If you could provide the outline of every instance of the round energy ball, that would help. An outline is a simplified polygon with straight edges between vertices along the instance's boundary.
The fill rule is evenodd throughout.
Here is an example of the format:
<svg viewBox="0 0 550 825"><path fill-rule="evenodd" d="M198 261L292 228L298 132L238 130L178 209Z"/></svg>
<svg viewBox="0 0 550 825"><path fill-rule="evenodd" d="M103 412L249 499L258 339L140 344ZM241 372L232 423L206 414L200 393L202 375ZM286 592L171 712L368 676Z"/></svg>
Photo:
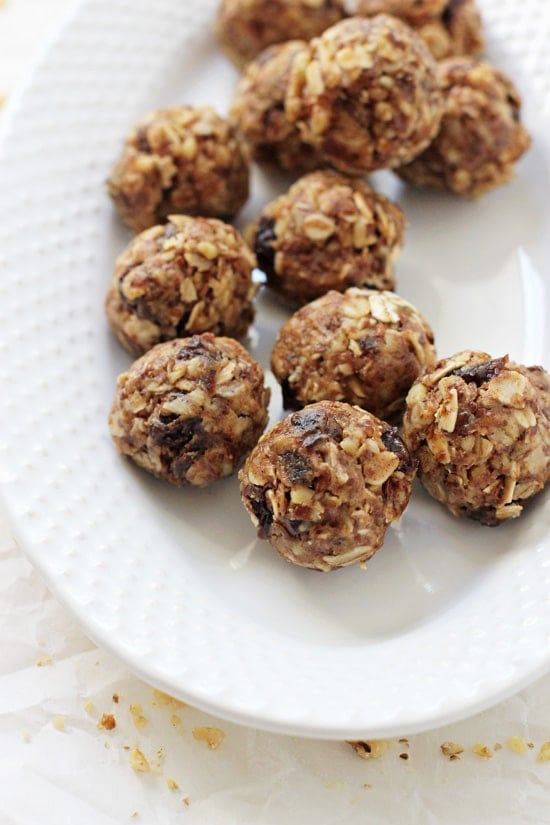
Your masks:
<svg viewBox="0 0 550 825"><path fill-rule="evenodd" d="M344 16L344 6L342 0L222 0L218 9L215 25L216 32L220 45L227 55L238 65L243 65L253 59L266 47L295 38L307 40L319 34Z"/></svg>
<svg viewBox="0 0 550 825"><path fill-rule="evenodd" d="M484 49L484 42L481 16L474 0L417 0L357 0L356 15L372 16L379 13L385 13L394 15L410 25L423 40L437 60L456 55L476 55Z"/></svg>
<svg viewBox="0 0 550 825"><path fill-rule="evenodd" d="M365 563L382 545L388 525L400 516L408 503L416 466L395 429L366 412L344 403L325 401L307 407L278 422L264 434L250 454L239 474L242 498L261 539L267 539L283 559L303 567L328 571L355 563Z"/></svg>
<svg viewBox="0 0 550 825"><path fill-rule="evenodd" d="M229 113L229 119L248 142L254 159L260 162L273 164L285 170L301 172L322 166L322 159L312 146L304 142L297 126L289 121L284 112L284 100L292 63L296 55L307 46L304 40L292 40L282 44L274 45L263 50L258 57L246 66L237 85Z"/></svg>
<svg viewBox="0 0 550 825"><path fill-rule="evenodd" d="M421 314L407 301L391 292L351 288L343 293L332 291L298 310L280 329L271 357L272 369L282 388L284 406L293 410L323 399L342 401L362 407L378 417L397 422L404 409L406 396L415 379L435 360L432 329Z"/></svg>
<svg viewBox="0 0 550 825"><path fill-rule="evenodd" d="M238 338L245 335L254 316L253 298L257 289L251 278L256 259L237 230L217 219L180 216L172 216L166 224L155 226L137 235L117 258L105 305L107 318L118 340L131 354L140 355L159 342L206 331Z"/></svg>
<svg viewBox="0 0 550 825"><path fill-rule="evenodd" d="M136 124L128 136L124 149L107 182L108 191L121 218L133 231L138 232L163 221L171 214L184 214L230 218L245 204L249 193L249 156L247 148L234 128L209 106L196 107L185 105L153 111Z"/></svg>
<svg viewBox="0 0 550 825"><path fill-rule="evenodd" d="M405 226L405 217L399 206L375 191L359 178L351 178L331 170L319 170L305 175L293 184L287 192L265 206L258 218L245 232L257 256L258 266L265 272L269 288L291 305L303 304L333 289L342 291L351 286L366 286L378 289L390 289L394 287L393 264L402 246Z"/></svg>
<svg viewBox="0 0 550 825"><path fill-rule="evenodd" d="M419 25L442 13L448 4L448 0L357 0L355 7L355 15L373 16L383 13L397 17L412 25Z"/></svg>
<svg viewBox="0 0 550 825"><path fill-rule="evenodd" d="M450 0L446 4L442 13L419 25L415 26L416 31L426 44L436 59L440 60L453 56L468 55L475 56L482 52L485 46L482 18L474 0Z"/></svg>
<svg viewBox="0 0 550 825"><path fill-rule="evenodd" d="M510 361L508 356L493 358L485 352L464 351L436 363L413 385L408 395L403 424L403 438L409 449L419 460L419 479L430 494L457 516L466 516L491 527L521 515L525 502L541 490L550 478L550 376L540 367L526 367Z"/></svg>
<svg viewBox="0 0 550 825"><path fill-rule="evenodd" d="M435 60L421 38L404 22L388 15L378 15L372 18L351 17L329 28L294 58L285 99L285 115L298 126L305 141L314 145L330 165L342 172L360 176L377 169L394 167L408 162L428 145L437 132L443 109L443 99L438 83Z"/></svg>
<svg viewBox="0 0 550 825"><path fill-rule="evenodd" d="M177 486L191 485L203 486L235 472L256 442L266 426L269 389L264 386L264 375L260 366L236 340L206 334L160 343L134 362L128 371L119 376L109 419L110 431L117 450L148 472Z"/></svg>
<svg viewBox="0 0 550 825"><path fill-rule="evenodd" d="M497 186L508 182L513 176L516 163L529 147L531 142L529 134L520 121L521 100L518 91L506 74L485 62L470 57L457 57L442 61L439 65L440 84L445 96L445 109L439 132L427 149L412 161L396 170L402 179L418 186L449 190L461 196L475 197Z"/></svg>

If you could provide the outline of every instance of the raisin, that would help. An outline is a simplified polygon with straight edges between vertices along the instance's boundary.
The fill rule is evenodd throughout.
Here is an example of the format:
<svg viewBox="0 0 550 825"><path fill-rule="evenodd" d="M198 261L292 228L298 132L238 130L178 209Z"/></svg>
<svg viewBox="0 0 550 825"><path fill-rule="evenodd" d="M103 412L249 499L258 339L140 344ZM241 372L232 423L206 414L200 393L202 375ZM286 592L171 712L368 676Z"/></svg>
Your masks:
<svg viewBox="0 0 550 825"><path fill-rule="evenodd" d="M273 273L274 267L275 251L273 245L273 241L277 238L274 230L275 222L272 218L261 217L259 223L254 242L253 249L257 259L259 268L263 270L266 274Z"/></svg>
<svg viewBox="0 0 550 825"><path fill-rule="evenodd" d="M400 462L398 468L401 472L409 473L415 469L416 465L416 460L412 457L399 435L396 427L390 427L381 434L381 439L386 449L398 456Z"/></svg>
<svg viewBox="0 0 550 825"><path fill-rule="evenodd" d="M449 0L449 1L444 8L441 14L441 18L443 25L447 27L451 25L460 7L464 4L465 0Z"/></svg>
<svg viewBox="0 0 550 825"><path fill-rule="evenodd" d="M312 475L312 468L307 458L297 451L291 450L287 450L282 453L280 457L283 463L285 471L291 484L306 484L311 481Z"/></svg>
<svg viewBox="0 0 550 825"><path fill-rule="evenodd" d="M494 359L475 365L467 365L452 371L450 374L461 378L468 383L474 383L478 388L499 374L506 364L506 357Z"/></svg>
<svg viewBox="0 0 550 825"><path fill-rule="evenodd" d="M258 531L258 536L263 539L267 538L270 533L273 520L273 514L267 505L261 488L258 488L256 495L248 497L249 504L259 524Z"/></svg>

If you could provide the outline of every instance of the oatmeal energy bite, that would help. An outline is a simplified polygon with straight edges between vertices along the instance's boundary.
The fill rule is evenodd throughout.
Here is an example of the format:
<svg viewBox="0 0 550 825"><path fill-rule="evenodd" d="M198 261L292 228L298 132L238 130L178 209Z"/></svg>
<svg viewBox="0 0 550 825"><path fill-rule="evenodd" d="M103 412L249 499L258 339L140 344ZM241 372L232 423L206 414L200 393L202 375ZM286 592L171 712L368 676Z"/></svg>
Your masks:
<svg viewBox="0 0 550 825"><path fill-rule="evenodd" d="M266 47L296 38L307 40L319 34L344 16L344 0L221 0L217 14L215 26L219 43L228 56L239 65L243 65L254 58Z"/></svg>
<svg viewBox="0 0 550 825"><path fill-rule="evenodd" d="M435 61L428 48L412 28L402 21L388 15L378 15L372 18L352 17L333 25L294 58L285 100L285 115L300 128L304 141L313 144L331 166L342 172L360 176L377 169L394 167L409 162L428 145L437 132L443 109L443 98L439 88Z"/></svg>
<svg viewBox="0 0 550 825"><path fill-rule="evenodd" d="M402 246L406 219L399 206L373 190L361 179L348 177L333 171L320 170L306 175L294 183L287 192L265 206L257 219L245 232L257 256L259 267L265 272L269 288L292 305L300 305L333 289L342 291L351 286L367 286L378 289L390 289L394 287L393 264Z"/></svg>
<svg viewBox="0 0 550 825"><path fill-rule="evenodd" d="M254 315L252 300L257 288L252 282L252 271L255 264L255 257L237 230L217 219L175 215L167 223L147 229L134 238L117 258L106 300L106 314L113 331L122 345L134 355L139 355L161 341L208 331L218 335L241 337L246 333Z"/></svg>
<svg viewBox="0 0 550 825"><path fill-rule="evenodd" d="M445 108L439 132L427 149L408 164L398 168L397 173L407 182L424 187L449 190L461 196L475 197L499 185L505 184L513 177L516 163L529 147L531 142L529 134L520 121L521 100L518 91L505 73L476 58L458 57L439 62L438 72L445 97Z"/></svg>
<svg viewBox="0 0 550 825"><path fill-rule="evenodd" d="M117 450L148 472L177 486L191 485L203 486L235 472L266 426L269 391L264 385L263 371L259 365L236 340L205 334L158 344L135 362L128 371L119 376L109 420L111 434Z"/></svg>
<svg viewBox="0 0 550 825"><path fill-rule="evenodd" d="M362 407L378 417L397 423L404 409L406 396L415 379L436 359L432 331L425 319L409 302L391 292L351 288L342 294L332 291L301 308L280 329L271 357L271 367L282 388L285 408L295 409L323 399L343 401Z"/></svg>
<svg viewBox="0 0 550 825"><path fill-rule="evenodd" d="M541 491L550 477L550 376L540 366L527 367L511 362L507 356L493 358L484 352L464 351L435 363L412 387L407 398L407 407L403 423L403 438L409 449L419 460L419 479L430 494L457 516L466 516L491 527L522 514L524 503Z"/></svg>
<svg viewBox="0 0 550 825"><path fill-rule="evenodd" d="M382 545L388 525L400 517L408 502L416 465L394 428L362 410L340 402L324 401L291 414L271 427L262 437L249 456L239 474L242 499L261 538L266 539L283 558L299 566L326 571L356 563L365 563Z"/></svg>
<svg viewBox="0 0 550 825"><path fill-rule="evenodd" d="M311 144L304 143L298 126L287 119L284 109L284 100L294 57L308 45L303 40L293 40L264 49L243 71L235 91L228 118L241 133L249 144L253 158L259 162L272 164L286 170L302 172L323 166L323 160Z"/></svg>
<svg viewBox="0 0 550 825"><path fill-rule="evenodd" d="M135 125L128 137L123 151L115 166L107 183L108 191L116 208L124 222L136 233L163 221L172 214L186 214L210 217L229 218L236 214L246 201L249 193L249 154L246 146L232 126L209 106L196 107L185 105L151 112Z"/></svg>
<svg viewBox="0 0 550 825"><path fill-rule="evenodd" d="M418 0L358 0L355 14L369 16L381 13L394 15L410 25L423 40L437 60L456 55L477 55L484 49L483 29L481 16L474 0Z"/></svg>

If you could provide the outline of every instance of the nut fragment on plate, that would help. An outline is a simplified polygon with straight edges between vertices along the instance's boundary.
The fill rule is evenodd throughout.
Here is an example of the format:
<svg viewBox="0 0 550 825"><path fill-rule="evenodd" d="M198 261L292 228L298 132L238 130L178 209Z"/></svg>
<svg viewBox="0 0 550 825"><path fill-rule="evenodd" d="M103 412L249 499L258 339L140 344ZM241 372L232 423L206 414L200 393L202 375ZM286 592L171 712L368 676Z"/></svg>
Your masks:
<svg viewBox="0 0 550 825"><path fill-rule="evenodd" d="M259 267L265 272L269 288L291 305L303 304L333 289L343 291L351 286L366 286L378 289L392 289L394 285L393 266L403 244L405 217L399 206L375 191L360 179L349 177L331 170L319 170L300 177L286 192L266 205L258 217L245 233L256 254Z"/></svg>
<svg viewBox="0 0 550 825"><path fill-rule="evenodd" d="M118 380L109 420L112 437L117 450L147 471L178 486L188 485L203 486L235 472L266 426L269 389L264 386L263 370L236 340L205 334L169 341L157 345L136 361Z"/></svg>
<svg viewBox="0 0 550 825"><path fill-rule="evenodd" d="M408 502L416 467L395 428L356 407L340 402L324 401L306 407L276 423L264 434L250 454L239 474L242 500L254 523L259 537L267 540L284 559L298 566L327 571L368 560L382 545L388 525L400 517Z"/></svg>
<svg viewBox="0 0 550 825"><path fill-rule="evenodd" d="M370 16L380 13L387 13L395 16L412 26L428 47L437 60L459 55L477 55L484 49L482 18L474 0L418 0L358 0L356 7L356 14Z"/></svg>
<svg viewBox="0 0 550 825"><path fill-rule="evenodd" d="M407 397L403 426L403 438L409 449L419 460L418 477L429 493L457 516L466 516L491 527L522 514L525 503L543 489L550 476L550 376L539 366L526 367L510 361L508 356L493 358L484 352L464 351L433 364L413 385Z"/></svg>
<svg viewBox="0 0 550 825"><path fill-rule="evenodd" d="M432 331L428 323L412 304L391 292L351 288L343 293L332 291L301 308L281 327L271 357L271 365L275 376L282 386L284 407L294 409L324 399L343 401L360 406L377 416L397 423L404 409L406 396L411 386L425 368L435 360Z"/></svg>
<svg viewBox="0 0 550 825"><path fill-rule="evenodd" d="M466 56L440 61L438 72L445 97L445 109L438 134L427 148L411 162L396 170L404 180L417 186L448 190L462 196L475 197L497 186L507 183L514 175L516 163L531 145L530 135L520 121L521 99L516 87L505 73L483 61Z"/></svg>
<svg viewBox="0 0 550 825"><path fill-rule="evenodd" d="M287 118L284 109L284 101L293 61L296 55L306 47L305 41L296 39L266 48L245 68L237 85L230 108L229 120L248 142L253 158L259 162L272 164L283 169L296 172L304 172L324 165L322 157L316 149L303 141L299 128Z"/></svg>
<svg viewBox="0 0 550 825"><path fill-rule="evenodd" d="M253 59L266 47L296 38L307 40L319 34L331 25L343 18L345 13L343 0L221 0L216 16L215 27L218 40L223 50L237 65L242 65Z"/></svg>
<svg viewBox="0 0 550 825"><path fill-rule="evenodd" d="M148 114L134 126L107 182L108 191L114 205L124 222L136 233L163 221L172 214L186 214L210 217L229 218L235 215L247 200L249 192L249 155L247 147L233 127L210 106L181 106L156 110Z"/></svg>
<svg viewBox="0 0 550 825"><path fill-rule="evenodd" d="M377 169L394 167L409 162L428 145L437 132L443 109L443 97L439 87L435 60L421 38L403 21L388 15L378 15L372 18L352 17L333 25L294 58L285 100L285 114L301 131L304 140L317 148L329 164L343 173L362 175Z"/></svg>
<svg viewBox="0 0 550 825"><path fill-rule="evenodd" d="M231 226L217 219L175 215L167 223L147 229L134 238L117 258L105 305L107 317L113 331L122 345L135 356L140 355L159 342L202 332L238 337L245 335L254 317L253 298L258 288L252 281L252 271L256 262L254 255L238 231Z"/></svg>

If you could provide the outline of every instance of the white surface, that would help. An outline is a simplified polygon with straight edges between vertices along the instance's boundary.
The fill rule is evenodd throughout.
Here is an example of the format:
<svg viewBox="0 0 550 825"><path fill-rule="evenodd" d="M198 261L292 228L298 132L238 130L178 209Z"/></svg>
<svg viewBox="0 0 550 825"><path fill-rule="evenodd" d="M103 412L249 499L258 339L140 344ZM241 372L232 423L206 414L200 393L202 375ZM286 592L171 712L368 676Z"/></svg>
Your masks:
<svg viewBox="0 0 550 825"><path fill-rule="evenodd" d="M397 756L408 747L392 738L382 759L363 762L342 742L317 742L265 733L218 720L191 708L177 709L181 722L172 719L173 708L154 708L150 689L109 656L98 651L52 597L9 538L6 523L0 522L0 711L1 774L0 819L2 823L118 822L138 821L179 821L239 825L316 822L326 825L366 822L475 823L483 820L498 825L550 821L547 804L550 781L548 764L535 760L541 744L550 738L550 683L547 677L488 712L433 732L409 737L410 758L406 763ZM475 742L503 742L516 734L535 744L522 756L505 746L485 762L469 750ZM13 23L9 42L29 43L28 2L9 3ZM218 751L211 751L191 736L194 724L220 726L227 735ZM156 769L143 776L131 772L125 747L139 745ZM438 745L452 739L467 748L460 761L450 762L442 757ZM113 733L98 732L95 724L104 711L114 711L118 725ZM135 728L128 703L140 701L148 721L144 728ZM2 17L9 8L0 9L0 73L4 65ZM169 792L165 777L174 776L181 788ZM164 763L157 768L156 750L165 750ZM36 661L51 656L51 664L37 669ZM122 697L116 707L110 698L115 691ZM63 5L48 0L53 13Z"/></svg>
<svg viewBox="0 0 550 825"><path fill-rule="evenodd" d="M213 1L149 3L124 0L82 3L47 51L8 119L0 159L3 181L0 203L2 385L11 388L0 409L0 479L18 538L57 595L78 618L91 637L149 681L206 710L270 730L330 738L390 736L427 729L483 709L546 671L550 662L550 496L544 493L523 518L496 531L453 518L417 489L403 518L365 571L353 567L323 576L282 563L266 544L259 542L239 500L236 478L201 491L173 489L146 476L115 454L105 423L117 375L129 362L105 327L103 300L114 258L127 239L107 200L103 185L127 129L139 114L157 105L182 100L214 104L226 110L236 77L212 39ZM550 162L549 143L539 100L527 90L525 116L534 133L534 146L513 183L474 204L404 189L387 173L378 181L402 203L411 226L397 273L398 290L418 306L432 323L440 355L467 347L550 365L548 336L549 298L542 275L549 262L550 217L546 209ZM249 346L265 365L284 313L264 296ZM247 212L252 215L275 189L258 175ZM514 78L527 77L522 59L510 53L504 63ZM488 21L505 27L511 23L499 3L491 3ZM516 23L507 33L524 42L527 34ZM282 413L274 391L273 416Z"/></svg>

